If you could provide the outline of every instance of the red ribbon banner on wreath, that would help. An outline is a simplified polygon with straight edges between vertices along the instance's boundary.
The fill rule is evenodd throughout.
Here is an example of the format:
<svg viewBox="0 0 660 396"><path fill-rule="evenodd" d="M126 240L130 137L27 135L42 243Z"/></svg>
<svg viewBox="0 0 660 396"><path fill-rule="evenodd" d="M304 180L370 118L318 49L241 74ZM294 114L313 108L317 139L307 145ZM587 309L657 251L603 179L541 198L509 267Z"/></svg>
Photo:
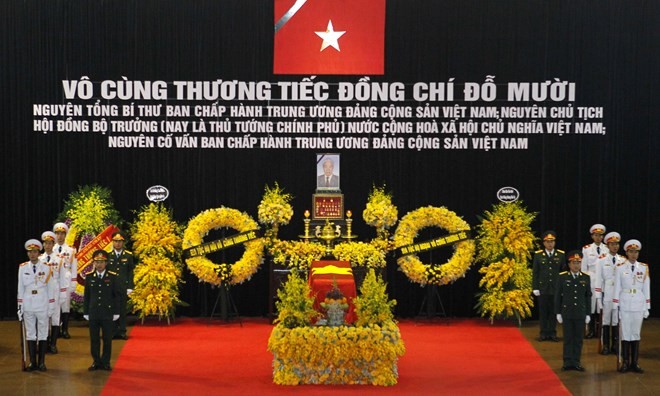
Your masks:
<svg viewBox="0 0 660 396"><path fill-rule="evenodd" d="M77 278L79 284L84 285L84 274L88 272L92 269L92 258L94 251L101 249L102 250L109 250L107 249L112 243L112 234L115 232L120 231L119 228L114 225L110 225L89 242L80 249L76 255L78 262L78 273Z"/></svg>

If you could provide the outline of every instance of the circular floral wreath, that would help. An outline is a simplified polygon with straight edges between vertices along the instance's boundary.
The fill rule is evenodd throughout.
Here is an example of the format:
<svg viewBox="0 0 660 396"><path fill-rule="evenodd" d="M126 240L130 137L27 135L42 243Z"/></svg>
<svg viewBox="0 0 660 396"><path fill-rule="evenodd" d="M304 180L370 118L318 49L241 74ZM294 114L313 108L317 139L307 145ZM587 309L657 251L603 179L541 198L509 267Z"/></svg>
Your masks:
<svg viewBox="0 0 660 396"><path fill-rule="evenodd" d="M410 280L422 285L431 284L442 285L450 283L463 276L471 265L475 251L475 245L473 240L463 240L454 245L455 252L448 262L442 265L423 264L417 255L412 254L400 257L397 261L398 265ZM470 230L469 224L453 212L443 207L436 207L428 206L411 211L401 219L394 235L394 244L396 248L412 244L419 231L425 227L434 226L442 228L452 233L461 231Z"/></svg>
<svg viewBox="0 0 660 396"><path fill-rule="evenodd" d="M250 279L252 275L256 272L263 261L264 242L262 237L245 243L245 252L239 260L232 264L216 264L204 256L197 256L186 259L187 266L200 280L217 286L221 284L236 285ZM258 224L247 214L231 208L222 207L205 210L190 220L184 233L182 245L184 250L202 244L204 238L210 230L225 227L231 228L239 232L244 232L259 229Z"/></svg>

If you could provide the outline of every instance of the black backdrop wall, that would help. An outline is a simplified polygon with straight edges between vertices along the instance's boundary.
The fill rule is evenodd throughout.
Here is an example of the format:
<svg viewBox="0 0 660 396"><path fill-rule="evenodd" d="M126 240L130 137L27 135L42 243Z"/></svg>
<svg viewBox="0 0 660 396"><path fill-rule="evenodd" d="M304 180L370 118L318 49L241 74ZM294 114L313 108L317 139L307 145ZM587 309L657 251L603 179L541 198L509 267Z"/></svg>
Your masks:
<svg viewBox="0 0 660 396"><path fill-rule="evenodd" d="M402 82L408 87L417 82L457 82L456 99L432 106L533 106L532 102L505 104L507 82L571 81L576 85L576 100L571 103L538 102L538 106L586 106L603 108L597 120L607 129L605 134L528 135L527 149L505 150L452 149L443 145L435 149L266 149L113 148L108 144L112 132L37 131L33 104L95 103L96 97L86 101L65 99L62 81L86 77L95 82L110 80L212 81L217 79L247 81L301 81L305 76L273 76L273 3L251 0L151 1L8 1L0 4L2 60L2 200L4 227L0 227L5 255L1 272L0 317L14 316L17 267L25 258L23 243L51 227L67 196L81 185L97 183L112 190L116 206L126 221L133 221L133 211L148 203L144 191L152 185L165 185L171 192L167 202L181 223L205 209L226 205L256 216L264 185L276 182L294 195L294 221L280 232L283 238L292 239L302 232L302 213L309 208L315 180L315 153L328 151L341 153L342 186L347 208L360 215L372 185L387 184L401 215L425 205L446 206L476 226L478 216L497 202L496 191L505 186L516 186L529 209L538 213L535 230L555 229L559 234L558 247L569 251L590 241L588 227L597 222L621 233L624 239L637 238L644 244L640 260L652 264L659 262L660 250L654 239L658 225L659 179L656 172L660 121L660 50L660 1L504 1L386 0L385 75L370 77L374 82ZM266 263L250 281L231 290L241 315L264 315L268 309L268 273ZM475 267L459 282L439 289L449 315L472 316L479 275ZM392 258L387 273L391 295L398 300L397 314L407 316L416 314L426 292L403 277ZM181 297L192 306L178 312L189 315L207 314L216 294L187 271ZM465 82L483 82L492 75L499 89L497 102L463 102L462 91ZM315 81L356 83L361 76L317 76ZM358 215L354 231L366 240L374 236ZM387 106L390 100L359 104ZM418 106L412 99L394 106ZM561 121L576 123L583 121L576 116ZM652 278L652 290L658 290L657 276ZM433 121L449 122L451 118L440 116ZM435 136L452 138L459 133ZM530 118L515 121L532 123Z"/></svg>

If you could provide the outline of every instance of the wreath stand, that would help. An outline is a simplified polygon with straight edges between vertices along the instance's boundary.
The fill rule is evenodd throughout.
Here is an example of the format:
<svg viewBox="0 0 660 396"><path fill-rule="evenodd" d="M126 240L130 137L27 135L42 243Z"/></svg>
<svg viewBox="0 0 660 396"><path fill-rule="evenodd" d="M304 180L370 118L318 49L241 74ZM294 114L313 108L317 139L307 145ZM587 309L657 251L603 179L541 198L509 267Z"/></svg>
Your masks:
<svg viewBox="0 0 660 396"><path fill-rule="evenodd" d="M444 307L443 303L438 290L439 286L434 284L427 284L426 289L426 294L422 301L420 309L418 316L425 316L429 318L436 317L447 317ZM425 315L423 314L425 311Z"/></svg>
<svg viewBox="0 0 660 396"><path fill-rule="evenodd" d="M209 318L209 320L216 316L216 310L219 304L220 311L219 314L220 318L226 322L229 322L230 317L234 317L237 318L240 325L242 328L242 321L239 314L235 303L229 291L229 288L223 282L218 288L218 294L216 300Z"/></svg>

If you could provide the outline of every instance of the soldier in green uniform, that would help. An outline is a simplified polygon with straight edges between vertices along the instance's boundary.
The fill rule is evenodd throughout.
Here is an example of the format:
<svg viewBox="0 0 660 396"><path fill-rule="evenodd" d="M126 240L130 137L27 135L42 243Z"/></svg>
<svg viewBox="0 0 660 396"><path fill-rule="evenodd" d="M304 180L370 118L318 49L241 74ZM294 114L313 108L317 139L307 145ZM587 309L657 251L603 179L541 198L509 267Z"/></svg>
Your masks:
<svg viewBox="0 0 660 396"><path fill-rule="evenodd" d="M119 317L119 310L120 292L117 274L106 269L108 261L108 253L103 250L96 250L93 255L94 269L86 274L85 281L83 310L84 318L89 321L89 325L91 348L91 354L93 358L93 362L88 371L94 371L100 369L111 371L110 361L112 349L112 341L114 330L114 323ZM100 355L101 343L101 334L103 339L103 351Z"/></svg>
<svg viewBox="0 0 660 396"><path fill-rule="evenodd" d="M542 236L544 248L535 252L533 258L533 276L532 281L533 293L538 299L540 326L540 334L539 341L543 341L550 340L555 342L559 341L556 335L556 321L554 313L554 296L558 274L566 266L565 253L561 250L555 249L556 235L555 231L545 231Z"/></svg>
<svg viewBox="0 0 660 396"><path fill-rule="evenodd" d="M562 370L572 370L581 371L585 370L580 361L583 343L584 331L584 326L590 322L589 308L591 303L591 284L589 275L580 271L583 255L578 249L568 253L569 271L560 272L556 285L555 298L555 309L557 321L563 324L564 341L563 346L563 365Z"/></svg>
<svg viewBox="0 0 660 396"><path fill-rule="evenodd" d="M135 262L132 253L124 248L125 242L127 238L123 232L119 231L112 234L113 250L110 252L109 259L108 269L117 274L121 292L120 303L120 316L115 328L114 339L127 339L126 328L127 303L128 297L133 291L134 283L133 277L134 275Z"/></svg>

